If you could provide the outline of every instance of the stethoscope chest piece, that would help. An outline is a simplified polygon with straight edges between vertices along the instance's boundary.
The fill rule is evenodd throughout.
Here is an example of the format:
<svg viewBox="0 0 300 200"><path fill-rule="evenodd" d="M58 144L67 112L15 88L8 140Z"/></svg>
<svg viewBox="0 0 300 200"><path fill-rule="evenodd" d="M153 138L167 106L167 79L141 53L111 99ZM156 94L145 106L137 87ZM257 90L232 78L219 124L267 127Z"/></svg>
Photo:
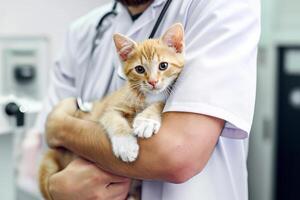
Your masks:
<svg viewBox="0 0 300 200"><path fill-rule="evenodd" d="M92 103L88 102L84 102L83 103L82 98L78 97L76 100L77 106L78 109L84 112L91 112L93 105Z"/></svg>

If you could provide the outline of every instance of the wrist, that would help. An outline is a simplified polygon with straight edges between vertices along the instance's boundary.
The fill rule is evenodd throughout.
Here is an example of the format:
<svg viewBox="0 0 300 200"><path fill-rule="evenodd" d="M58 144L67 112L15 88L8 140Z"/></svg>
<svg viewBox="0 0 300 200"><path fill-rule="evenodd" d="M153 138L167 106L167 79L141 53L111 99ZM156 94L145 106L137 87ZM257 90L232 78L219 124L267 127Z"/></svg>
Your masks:
<svg viewBox="0 0 300 200"><path fill-rule="evenodd" d="M63 147L64 135L65 135L64 120L65 117L63 113L60 113L56 112L54 113L50 113L47 119L46 126L46 138L48 146L54 148L60 147Z"/></svg>

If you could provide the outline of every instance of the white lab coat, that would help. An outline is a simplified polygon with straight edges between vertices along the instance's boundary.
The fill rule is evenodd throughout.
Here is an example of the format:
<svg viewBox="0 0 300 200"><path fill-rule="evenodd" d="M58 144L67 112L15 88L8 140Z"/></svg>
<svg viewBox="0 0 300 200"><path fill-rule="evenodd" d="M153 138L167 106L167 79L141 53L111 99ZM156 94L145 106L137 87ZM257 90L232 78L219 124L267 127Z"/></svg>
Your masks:
<svg viewBox="0 0 300 200"><path fill-rule="evenodd" d="M251 127L255 100L256 80L256 61L257 47L260 31L260 6L258 0L213 0L187 0L181 1L177 0L172 2L155 36L160 36L169 26L176 22L181 22L185 27L186 59L186 65L174 88L174 92L167 101L164 111L184 111L214 116L225 120L226 124L216 147L208 163L202 172L183 184L176 184L154 181L143 181L142 200L149 200L244 200L248 199L247 172L246 164L249 132ZM124 83L121 66L113 44L112 33L119 32L126 35L137 41L147 39L166 0L155 0L149 8L133 23L126 10L119 5L119 13L110 29L106 33L94 53L92 60L90 60L90 53L96 25L103 14L109 10L111 6L106 6L95 10L75 22L67 34L63 51L54 68L48 97L45 106L46 111L39 117L41 128L45 120L45 116L58 101L67 97L77 97L83 87L84 99L90 101L101 98L108 93L117 89ZM83 75L90 61L90 68L87 72L87 81L83 81Z"/></svg>

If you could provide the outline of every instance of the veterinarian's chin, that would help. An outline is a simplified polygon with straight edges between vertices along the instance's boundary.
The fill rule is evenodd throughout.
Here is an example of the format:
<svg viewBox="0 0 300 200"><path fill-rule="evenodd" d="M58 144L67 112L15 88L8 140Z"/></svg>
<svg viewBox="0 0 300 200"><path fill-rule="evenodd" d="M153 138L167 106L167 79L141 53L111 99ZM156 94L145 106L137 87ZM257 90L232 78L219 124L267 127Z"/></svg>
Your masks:
<svg viewBox="0 0 300 200"><path fill-rule="evenodd" d="M145 4L151 2L155 1L153 0L116 0L126 6L136 6Z"/></svg>

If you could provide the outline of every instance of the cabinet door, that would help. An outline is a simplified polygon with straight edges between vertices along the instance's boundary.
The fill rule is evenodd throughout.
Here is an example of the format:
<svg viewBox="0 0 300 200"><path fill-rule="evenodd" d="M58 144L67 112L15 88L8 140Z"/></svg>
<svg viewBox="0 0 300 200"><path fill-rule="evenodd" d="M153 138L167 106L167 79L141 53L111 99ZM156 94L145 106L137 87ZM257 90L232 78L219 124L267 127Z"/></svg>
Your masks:
<svg viewBox="0 0 300 200"><path fill-rule="evenodd" d="M277 156L277 166L276 175L277 180L276 195L278 200L294 200L299 198L300 162L300 47L280 47L278 52L279 54L279 71L278 75L279 80L278 87L278 117Z"/></svg>

